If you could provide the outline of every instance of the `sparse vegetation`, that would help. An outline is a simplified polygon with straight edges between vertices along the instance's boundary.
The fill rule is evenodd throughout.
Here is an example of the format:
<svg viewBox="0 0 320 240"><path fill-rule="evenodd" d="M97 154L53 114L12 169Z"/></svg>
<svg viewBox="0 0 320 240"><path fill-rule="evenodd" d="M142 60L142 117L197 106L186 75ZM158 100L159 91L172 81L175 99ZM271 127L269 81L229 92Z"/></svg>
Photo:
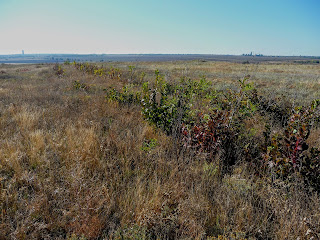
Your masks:
<svg viewBox="0 0 320 240"><path fill-rule="evenodd" d="M28 70L22 65L0 65L0 239L316 239L320 238L320 180L319 97L319 68L317 64L246 64L201 62L141 63L137 66L124 63L103 64L73 63L67 62L63 65L28 65Z"/></svg>

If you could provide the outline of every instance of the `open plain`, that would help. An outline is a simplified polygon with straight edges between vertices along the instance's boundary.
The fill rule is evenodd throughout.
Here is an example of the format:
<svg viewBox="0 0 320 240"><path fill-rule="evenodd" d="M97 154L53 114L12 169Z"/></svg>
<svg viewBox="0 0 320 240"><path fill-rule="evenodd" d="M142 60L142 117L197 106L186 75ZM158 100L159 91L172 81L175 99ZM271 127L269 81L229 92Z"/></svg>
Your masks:
<svg viewBox="0 0 320 240"><path fill-rule="evenodd" d="M320 147L318 107L316 99L320 98L320 65L315 63L271 62L249 63L219 62L194 60L188 61L84 63L0 65L0 239L316 239L320 238L319 156L317 151Z"/></svg>

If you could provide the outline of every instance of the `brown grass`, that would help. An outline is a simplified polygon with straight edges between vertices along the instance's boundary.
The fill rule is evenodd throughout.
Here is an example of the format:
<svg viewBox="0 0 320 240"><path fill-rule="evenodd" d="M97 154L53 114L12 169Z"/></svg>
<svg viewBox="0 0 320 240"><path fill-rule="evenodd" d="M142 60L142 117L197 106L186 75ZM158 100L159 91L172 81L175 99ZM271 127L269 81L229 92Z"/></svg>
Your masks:
<svg viewBox="0 0 320 240"><path fill-rule="evenodd" d="M129 82L125 73L119 83L107 78L95 77L78 72L71 66L63 66L67 73L62 77L55 76L51 65L8 66L3 64L0 69L6 72L0 76L0 239L121 239L140 239L144 238L163 239L204 239L210 236L229 239L233 233L240 239L317 239L320 235L320 198L316 193L308 192L298 181L288 185L280 181L271 182L253 175L245 163L239 163L232 173L221 178L216 165L203 161L204 157L200 154L196 155L177 151L175 140L152 128L143 120L138 106L124 106L105 100L103 88L110 87L120 88ZM139 63L137 74L144 70L147 74L146 79L151 79L152 72L158 67L173 82L187 73L192 79L204 74L220 88L225 88L244 75L250 74L257 85L262 86L264 92L288 93L288 97L297 96L297 101L304 101L304 91L311 93L311 97L318 95L320 70L317 65L277 65L269 64L251 65L211 62L175 62L171 63ZM76 80L90 85L90 91L75 90L72 86ZM156 139L157 145L148 151L141 149L145 140ZM257 119L246 122L248 127L260 130ZM310 139L315 145L320 143L316 133ZM124 72L128 71L126 63L118 63ZM29 71L16 71L25 68Z"/></svg>

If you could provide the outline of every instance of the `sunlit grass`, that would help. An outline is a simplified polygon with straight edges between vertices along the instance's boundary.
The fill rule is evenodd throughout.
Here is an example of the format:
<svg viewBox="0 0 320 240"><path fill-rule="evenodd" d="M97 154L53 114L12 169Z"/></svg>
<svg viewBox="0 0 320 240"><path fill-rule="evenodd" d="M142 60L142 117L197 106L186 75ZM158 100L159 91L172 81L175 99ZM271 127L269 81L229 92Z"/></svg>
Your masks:
<svg viewBox="0 0 320 240"><path fill-rule="evenodd" d="M240 239L307 239L319 237L320 207L319 195L307 191L299 181L286 185L281 181L255 176L246 162L237 163L232 172L222 176L217 165L206 162L204 153L196 154L179 150L175 139L150 125L144 120L139 105L122 105L106 99L104 89L110 87L120 90L124 85L131 84L133 89L139 89L141 82L138 78L145 71L144 81L153 80L155 68L162 72L168 82L177 83L183 75L198 80L203 74L218 90L236 86L238 80L249 74L253 83L266 95L285 95L299 103L305 103L319 96L320 70L318 65L278 64L241 64L218 62L191 62L138 63L132 79L128 63L112 63L123 72L120 80L86 74L75 69L71 66L63 66L65 73L62 77L54 74L53 65L28 65L28 71L16 71L27 67L18 65L13 66L1 65L0 69L10 77L0 79L0 238L17 239L148 239L224 239L230 239L233 235ZM263 135L261 122L257 116L244 122L246 128L254 130L257 136ZM310 145L319 147L319 130L315 129L309 137ZM75 80L89 85L91 90L85 91L73 87ZM154 140L152 146L144 147ZM111 63L103 65L111 68Z"/></svg>

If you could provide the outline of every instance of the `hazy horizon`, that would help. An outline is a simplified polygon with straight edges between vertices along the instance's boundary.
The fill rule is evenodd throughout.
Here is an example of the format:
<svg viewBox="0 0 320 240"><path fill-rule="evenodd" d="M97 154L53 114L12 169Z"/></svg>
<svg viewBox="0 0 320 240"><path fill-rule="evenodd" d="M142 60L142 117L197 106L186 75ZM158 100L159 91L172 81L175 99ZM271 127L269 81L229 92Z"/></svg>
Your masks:
<svg viewBox="0 0 320 240"><path fill-rule="evenodd" d="M0 52L0 56L18 56L39 55L77 55L81 56L90 55L201 55L199 56L204 55L203 56L207 55L228 56L244 56L242 55L247 54L249 53L239 54L218 54L198 53L23 53L25 54L20 53L6 54L1 54ZM272 56L279 57L315 57L319 59L320 55L270 55L262 54L262 56L269 57L274 57ZM252 56L256 56L254 52ZM259 55L258 52L257 55Z"/></svg>
<svg viewBox="0 0 320 240"><path fill-rule="evenodd" d="M252 53L270 56L320 56L320 46L317 41L320 37L320 33L318 29L320 2L314 0L300 1L296 0L270 1L231 0L226 2L212 1L178 0L174 1L164 0L160 3L156 1L139 0L135 1L123 0L114 1L108 0L77 1L73 0L67 1L58 0L54 1L26 0L0 0L0 55L21 54L22 49L27 54L195 54L238 55Z"/></svg>

